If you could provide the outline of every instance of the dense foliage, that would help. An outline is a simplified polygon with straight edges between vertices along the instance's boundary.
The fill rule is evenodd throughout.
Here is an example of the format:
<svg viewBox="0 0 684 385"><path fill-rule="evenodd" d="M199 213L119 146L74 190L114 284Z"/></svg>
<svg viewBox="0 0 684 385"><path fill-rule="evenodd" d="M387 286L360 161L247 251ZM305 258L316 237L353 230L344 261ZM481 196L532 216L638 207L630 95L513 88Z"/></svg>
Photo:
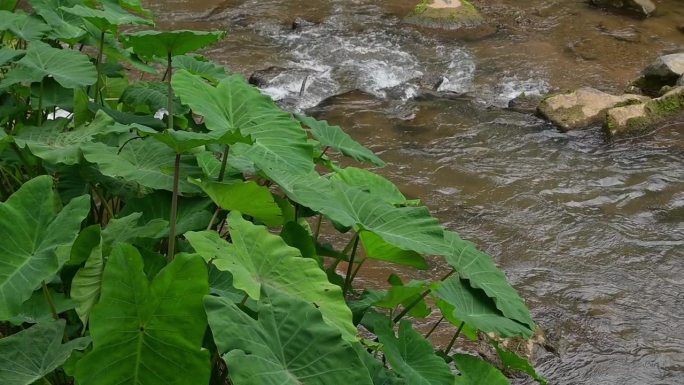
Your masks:
<svg viewBox="0 0 684 385"><path fill-rule="evenodd" d="M535 327L524 302L485 253L441 226L418 201L407 199L391 182L366 169L340 166L332 152L381 168L383 161L336 126L302 115L291 115L226 68L192 52L223 39L224 32L153 31L150 13L136 0L32 0L28 6L5 0L0 3L0 125L0 333L0 384L10 385L41 383L90 385L125 384L509 384L499 369L475 356L452 353L453 342L439 352L409 321L441 311L441 322L452 324L454 337L478 338L532 336ZM396 275L389 276L390 290L365 290L353 281L368 258L421 270L440 258L451 266L442 280L404 282ZM349 242L341 251L321 241L322 224L331 223ZM537 375L525 361L497 346L503 366Z"/></svg>

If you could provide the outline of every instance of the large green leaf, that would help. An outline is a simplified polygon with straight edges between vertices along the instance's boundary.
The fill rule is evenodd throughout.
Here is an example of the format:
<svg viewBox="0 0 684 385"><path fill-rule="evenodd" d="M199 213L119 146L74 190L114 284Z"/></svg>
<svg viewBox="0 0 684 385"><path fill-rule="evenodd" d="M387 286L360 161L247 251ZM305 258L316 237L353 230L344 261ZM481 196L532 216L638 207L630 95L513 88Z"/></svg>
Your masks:
<svg viewBox="0 0 684 385"><path fill-rule="evenodd" d="M533 331L526 325L504 316L492 299L485 294L482 290L470 287L468 281L464 280L457 276L452 276L437 286L433 293L439 298L454 306L454 311L453 316L482 331L487 332L493 332L504 337L518 336L529 337L532 335Z"/></svg>
<svg viewBox="0 0 684 385"><path fill-rule="evenodd" d="M458 354L453 357L460 372L455 383L457 385L510 385L510 381L497 369L490 364L477 357L464 354Z"/></svg>
<svg viewBox="0 0 684 385"><path fill-rule="evenodd" d="M256 300L260 298L261 288L266 286L317 305L327 323L338 328L346 340L355 340L356 330L352 322L352 315L344 300L340 287L329 283L326 275L314 260L301 257L299 250L288 246L280 237L270 234L265 227L255 225L243 219L239 212L234 211L229 214L228 221L232 244L225 241L215 232L186 233L185 236L197 252L204 258L211 261L218 269L230 272L233 276L234 286L244 291L252 298Z"/></svg>
<svg viewBox="0 0 684 385"><path fill-rule="evenodd" d="M228 299L206 296L205 306L216 345L223 356L230 370L231 383L238 385L298 385L302 384L311 385L345 384L364 385L372 384L367 370L349 343L342 339L338 330L324 322L318 309L310 302L288 296L281 291L264 286L258 306L258 320L251 318Z"/></svg>
<svg viewBox="0 0 684 385"><path fill-rule="evenodd" d="M332 220L343 226L352 228L358 231L366 230L374 233L387 242L403 250L411 250L419 253L437 255L447 255L450 251L444 242L444 232L438 221L432 217L426 207L395 207L382 199L358 188L350 186L339 180L329 180L320 176L314 172L307 174L291 174L285 169L275 169L268 172L268 176L279 184L291 199L302 205L322 213Z"/></svg>
<svg viewBox="0 0 684 385"><path fill-rule="evenodd" d="M215 43L224 37L226 33L222 31L196 31L186 30L164 31L154 31L148 30L127 34L123 36L123 42L126 47L131 47L135 53L142 57L153 58L151 57L165 58L169 55L173 56L180 55L203 48Z"/></svg>
<svg viewBox="0 0 684 385"><path fill-rule="evenodd" d="M504 273L495 266L490 256L480 251L470 242L464 241L455 232L445 231L445 239L452 252L446 256L447 261L459 273L462 278L468 279L471 287L481 289L491 298L503 315L522 324L527 326L530 331L534 331L535 325L523 300L507 281Z"/></svg>
<svg viewBox="0 0 684 385"><path fill-rule="evenodd" d="M454 376L445 361L436 355L431 344L416 331L412 327L409 321L400 321L398 337L385 322L378 322L375 326L375 332L384 347L385 356L392 367L399 374L411 385L454 385Z"/></svg>
<svg viewBox="0 0 684 385"><path fill-rule="evenodd" d="M99 299L101 291L102 280L102 276L104 268L104 261L102 251L102 245L100 244L93 248L84 266L77 272L72 281L71 288L71 296L73 300L77 302L76 311L83 325L87 325L92 309Z"/></svg>
<svg viewBox="0 0 684 385"><path fill-rule="evenodd" d="M92 122L86 126L69 130L65 129L69 121L65 119L59 119L45 122L41 127L24 127L14 138L15 143L21 148L28 147L32 154L51 164L57 164L76 165L83 159L81 148L95 137L109 134L126 132L130 128L116 123L102 111L98 111Z"/></svg>
<svg viewBox="0 0 684 385"><path fill-rule="evenodd" d="M295 114L296 118L305 125L309 127L312 134L323 146L326 146L338 151L347 156L359 161L366 162L382 167L386 164L371 151L354 140L338 126L329 125L325 120L319 121L310 117L300 114Z"/></svg>
<svg viewBox="0 0 684 385"><path fill-rule="evenodd" d="M127 181L135 182L148 188L173 191L173 179L174 165L176 153L170 148L163 144L152 139L143 139L130 141L121 149L100 143L89 143L82 147L83 155L88 162L95 163L102 174L115 178L122 178ZM201 172L194 162L194 158L184 155L181 162L181 175L179 187L181 192L198 192L198 188L187 182L187 177L198 176Z"/></svg>
<svg viewBox="0 0 684 385"><path fill-rule="evenodd" d="M357 353L366 367L372 379L374 385L407 385L406 381L394 372L387 369L383 364L364 349L360 343L357 343L353 345Z"/></svg>
<svg viewBox="0 0 684 385"><path fill-rule="evenodd" d="M96 8L91 8L78 4L71 7L61 7L63 11L80 17L92 23L101 30L107 30L120 25L155 25L152 21L140 17L127 12L117 2L111 1L102 1L99 5L100 9Z"/></svg>
<svg viewBox="0 0 684 385"><path fill-rule="evenodd" d="M38 40L44 36L46 32L50 31L50 26L44 23L40 20L21 11L15 12L11 12L0 10L0 31L8 30L16 37L25 41L29 41Z"/></svg>
<svg viewBox="0 0 684 385"><path fill-rule="evenodd" d="M124 216L111 219L102 233L103 253L105 256L109 254L113 246L117 243L134 243L133 241L137 239L152 238L159 238L163 237L164 231L168 226L168 221L161 218L154 218L148 221L145 220L141 221L142 213L136 212Z"/></svg>
<svg viewBox="0 0 684 385"><path fill-rule="evenodd" d="M168 84L161 82L136 82L127 88L121 97L121 102L129 105L135 108L140 108L140 106L147 106L148 108L146 112L154 114L159 110L168 108ZM175 115L183 115L190 110L181 104L179 98L174 98L174 103L173 110Z"/></svg>
<svg viewBox="0 0 684 385"><path fill-rule="evenodd" d="M80 385L95 385L131 384L146 385L171 384L208 384L210 371L209 353L201 348L204 333L207 325L202 302L202 297L208 293L207 269L199 256L180 254L156 276L151 284L144 273L142 257L134 247L124 244L116 244L105 268L100 302L94 308L91 315L90 330L93 341L93 350L77 363L76 378Z"/></svg>
<svg viewBox="0 0 684 385"><path fill-rule="evenodd" d="M196 55L180 55L172 57L172 67L179 70L182 69L215 83L223 79L227 76L225 67L214 63Z"/></svg>
<svg viewBox="0 0 684 385"><path fill-rule="evenodd" d="M64 363L70 356L74 350L83 350L90 344L90 338L78 338L62 344L65 325L65 320L55 320L40 323L11 336L0 339L0 382L4 385L30 385L52 372Z"/></svg>
<svg viewBox="0 0 684 385"><path fill-rule="evenodd" d="M282 224L283 220L281 208L276 204L273 196L268 188L260 185L253 181L231 181L223 182L203 181L197 180L193 182L198 185L218 206L225 210L236 210L253 217L261 221L269 227L274 227Z"/></svg>
<svg viewBox="0 0 684 385"><path fill-rule="evenodd" d="M367 257L413 267L424 270L428 267L427 263L423 257L418 253L414 251L401 249L392 245L384 240L379 236L372 232L366 231L360 231L359 236L366 252Z"/></svg>
<svg viewBox="0 0 684 385"><path fill-rule="evenodd" d="M70 89L88 86L96 83L96 70L94 66L86 55L74 50L54 48L44 43L35 41L30 44L23 58L16 62L16 67L9 71L6 76L0 84L0 88L22 82L39 82L45 77L50 76L62 86Z"/></svg>
<svg viewBox="0 0 684 385"><path fill-rule="evenodd" d="M77 303L63 293L54 290L48 286L51 303L48 301L43 289L36 290L28 300L23 303L18 315L12 318L8 321L15 325L21 325L25 323L33 324L53 320L51 306L54 306L56 313L59 314L76 307Z"/></svg>
<svg viewBox="0 0 684 385"><path fill-rule="evenodd" d="M78 16L67 13L62 10L62 7L72 6L78 4L81 0L31 0L30 3L35 12L43 18L52 28L51 36L57 39L69 42L75 42L81 39L86 33L85 29L80 28L81 20Z"/></svg>
<svg viewBox="0 0 684 385"><path fill-rule="evenodd" d="M163 220L167 222L170 220L170 210L172 195L170 192L162 191L158 191L141 198L131 199L127 200L126 205L119 215L126 216L135 213L142 213L141 219L143 223L149 223L154 220ZM176 230L177 234L181 235L188 231L200 230L206 228L213 214L208 210L211 204L211 200L204 198L187 198L181 197L178 204L177 221L177 226ZM163 238L168 237L169 228L167 225L158 233L150 237L152 238Z"/></svg>
<svg viewBox="0 0 684 385"><path fill-rule="evenodd" d="M1 49L0 47L0 65L4 65L18 57L22 56L25 54L25 50L17 50L10 48L6 47L2 47Z"/></svg>
<svg viewBox="0 0 684 385"><path fill-rule="evenodd" d="M356 187L382 198L382 199L391 204L396 206L411 205L412 201L408 201L396 186L390 181L379 175L367 170L353 167L347 167L338 171L330 178L343 181L346 185Z"/></svg>
<svg viewBox="0 0 684 385"><path fill-rule="evenodd" d="M312 149L301 126L294 121L289 114L282 112L269 98L247 83L241 75L233 75L220 81L216 87L209 85L202 78L180 69L174 76L172 82L175 91L184 103L190 106L194 113L202 115L207 129L239 131L241 135L252 139L252 145L239 143L230 150L252 161L257 160L263 169L284 168L295 173L313 171Z"/></svg>
<svg viewBox="0 0 684 385"><path fill-rule="evenodd" d="M7 319L17 314L22 304L43 281L51 279L68 257L69 249L79 231L81 222L88 214L90 207L89 196L82 196L74 199L60 211L59 206L59 198L52 189L53 182L50 176L40 176L27 182L5 202L0 204L0 233L5 241L0 242L0 253L3 262L0 266L0 319Z"/></svg>

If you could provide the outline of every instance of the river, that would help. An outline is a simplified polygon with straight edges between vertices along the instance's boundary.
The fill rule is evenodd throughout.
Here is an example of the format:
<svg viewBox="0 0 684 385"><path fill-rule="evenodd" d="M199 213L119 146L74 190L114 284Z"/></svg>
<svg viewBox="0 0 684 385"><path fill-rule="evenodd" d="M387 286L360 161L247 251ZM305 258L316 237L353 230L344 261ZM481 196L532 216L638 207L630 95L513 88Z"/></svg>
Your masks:
<svg viewBox="0 0 684 385"><path fill-rule="evenodd" d="M533 116L504 109L510 99L523 92L531 94L588 86L617 93L659 54L684 51L684 35L675 27L684 23L684 1L658 0L659 12L645 21L598 10L578 0L494 0L477 2L497 32L483 36L465 36L417 30L400 22L415 1L330 0L286 1L264 0L154 0L152 6L163 28L228 29L229 37L206 54L244 75L273 65L299 69L264 92L288 100L289 106L338 124L388 162L388 167L376 171L392 179L409 197L420 197L445 224L490 252L523 296L555 352L539 350L535 365L554 384L684 385L684 121L674 121L644 139L606 141L599 127L563 133ZM454 92L453 97L416 96L423 81L436 74L446 79L439 89ZM387 265L365 265L360 278L371 285L387 276ZM298 31L290 30L296 16L320 24ZM436 263L431 269L414 277L441 277L446 266ZM436 332L433 337L438 345L450 336ZM308 74L303 94L299 95L303 78Z"/></svg>

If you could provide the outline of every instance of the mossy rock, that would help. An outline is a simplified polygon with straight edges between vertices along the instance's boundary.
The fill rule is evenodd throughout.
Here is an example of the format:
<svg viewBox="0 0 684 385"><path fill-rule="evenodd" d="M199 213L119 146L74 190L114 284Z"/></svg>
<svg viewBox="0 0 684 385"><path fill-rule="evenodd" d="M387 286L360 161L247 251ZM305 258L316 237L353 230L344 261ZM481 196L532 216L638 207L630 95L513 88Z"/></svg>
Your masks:
<svg viewBox="0 0 684 385"><path fill-rule="evenodd" d="M453 30L479 27L484 23L484 19L476 7L466 0L424 0L417 5L411 15L405 18L405 22L423 27Z"/></svg>
<svg viewBox="0 0 684 385"><path fill-rule="evenodd" d="M659 98L653 99L643 104L622 106L614 108L608 111L604 127L607 134L611 137L627 137L641 134L650 130L656 125L680 115L684 115L684 87L677 87Z"/></svg>

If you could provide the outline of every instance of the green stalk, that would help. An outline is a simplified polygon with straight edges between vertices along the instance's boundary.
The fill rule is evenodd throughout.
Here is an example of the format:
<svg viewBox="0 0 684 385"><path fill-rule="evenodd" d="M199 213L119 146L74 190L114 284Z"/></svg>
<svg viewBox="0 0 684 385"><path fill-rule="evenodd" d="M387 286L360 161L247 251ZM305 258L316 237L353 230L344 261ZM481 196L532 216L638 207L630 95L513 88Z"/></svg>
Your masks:
<svg viewBox="0 0 684 385"><path fill-rule="evenodd" d="M318 217L315 230L314 237L314 241L318 241L319 236L321 227L322 219L322 214L319 214Z"/></svg>
<svg viewBox="0 0 684 385"><path fill-rule="evenodd" d="M57 314L56 308L53 301L46 284L44 280L42 283L42 287L43 293L49 305L50 310L52 315L55 320L59 319L58 312Z"/></svg>
<svg viewBox="0 0 684 385"><path fill-rule="evenodd" d="M168 244L167 260L171 261L174 257L175 253L175 248L177 217L177 212L179 189L180 170L180 166L181 154L176 154L175 160L174 171L174 175L172 199L170 217L170 228Z"/></svg>
<svg viewBox="0 0 684 385"><path fill-rule="evenodd" d="M343 296L347 294L351 286L352 280L352 274L355 257L356 252L358 247L359 239L358 234L355 239L349 261L345 279L345 283L343 289Z"/></svg>
<svg viewBox="0 0 684 385"><path fill-rule="evenodd" d="M181 154L177 153L175 158L173 188L170 218L170 228L168 244L167 260L172 261L175 255L176 228L177 222L177 211L179 190L180 166ZM168 84L168 100L167 104L168 120L167 130L173 130L173 91L171 83L171 77L170 73L172 64L171 57L171 52L169 52L167 56L167 71L169 71Z"/></svg>
<svg viewBox="0 0 684 385"><path fill-rule="evenodd" d="M42 107L43 103L44 83L44 77L40 82L38 108L38 126L42 126L43 120L43 111Z"/></svg>
<svg viewBox="0 0 684 385"><path fill-rule="evenodd" d="M227 167L227 159L229 150L229 146L227 145L226 144L222 155L222 161L220 171L218 178L218 182L222 182L225 176L225 172Z"/></svg>
<svg viewBox="0 0 684 385"><path fill-rule="evenodd" d="M443 315L433 326L424 337L426 339L428 339L441 323L444 319Z"/></svg>
<svg viewBox="0 0 684 385"><path fill-rule="evenodd" d="M104 29L101 33L98 50L98 54L96 62L96 68L97 76L96 85L94 96L95 103L102 102L99 104L103 105L102 101L100 100L100 96L101 78L103 50L105 34Z"/></svg>
<svg viewBox="0 0 684 385"><path fill-rule="evenodd" d="M459 336L465 324L465 322L461 322L461 323L453 337L447 347L444 352L448 355L449 351L450 352L454 345L456 340Z"/></svg>
<svg viewBox="0 0 684 385"><path fill-rule="evenodd" d="M172 86L171 82L172 74L172 57L170 51L167 56L167 66L168 76L167 80L168 88L168 100L167 104L168 120L167 119L168 124L167 128L172 131L173 127L173 101L174 95Z"/></svg>

